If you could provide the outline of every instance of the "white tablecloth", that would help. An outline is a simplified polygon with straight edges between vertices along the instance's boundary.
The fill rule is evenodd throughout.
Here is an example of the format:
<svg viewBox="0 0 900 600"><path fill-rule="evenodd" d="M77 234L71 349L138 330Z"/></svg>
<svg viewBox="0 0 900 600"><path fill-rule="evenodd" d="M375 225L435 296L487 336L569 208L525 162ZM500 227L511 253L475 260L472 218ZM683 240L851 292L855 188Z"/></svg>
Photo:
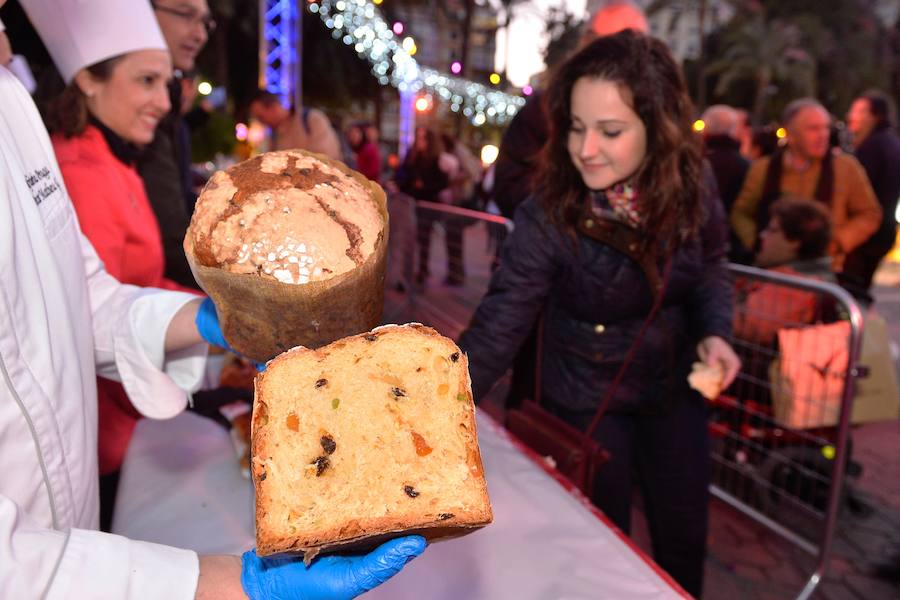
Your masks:
<svg viewBox="0 0 900 600"><path fill-rule="evenodd" d="M495 521L490 526L464 537L433 544L398 576L365 596L372 599L412 600L435 599L458 600L493 599L542 600L607 598L620 600L682 597L654 564L628 545L622 537L524 453L506 435L486 414L478 413L478 433ZM252 484L241 475L229 434L215 423L189 412L168 421L143 420L138 424L124 463L113 526L115 532L129 537L192 549L200 553L240 553L254 545Z"/></svg>

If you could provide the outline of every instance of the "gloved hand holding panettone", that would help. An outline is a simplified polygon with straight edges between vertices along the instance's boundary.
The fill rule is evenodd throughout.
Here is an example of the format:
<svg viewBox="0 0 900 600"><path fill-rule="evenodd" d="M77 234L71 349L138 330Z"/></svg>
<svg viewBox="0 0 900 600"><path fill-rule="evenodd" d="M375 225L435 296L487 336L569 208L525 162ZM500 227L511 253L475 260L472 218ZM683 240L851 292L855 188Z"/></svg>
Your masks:
<svg viewBox="0 0 900 600"><path fill-rule="evenodd" d="M215 305L211 299L208 297L201 302L195 319L195 323L202 338L208 343L225 349L233 353L234 351L225 339L221 329Z"/></svg>
<svg viewBox="0 0 900 600"><path fill-rule="evenodd" d="M397 573L411 560L423 552L426 546L424 538L417 536L406 536L386 542L367 554L359 556L341 556L337 555L317 557L308 568L301 558L259 558L254 550L245 552L242 558L242 569L241 582L245 592L251 600L259 600L275 598L282 600L349 600L376 587Z"/></svg>
<svg viewBox="0 0 900 600"><path fill-rule="evenodd" d="M221 328L216 307L211 299L207 297L200 304L195 320L196 327L202 338L208 343L222 348L238 356L242 356L232 348L226 340ZM252 362L258 371L265 371L265 363Z"/></svg>

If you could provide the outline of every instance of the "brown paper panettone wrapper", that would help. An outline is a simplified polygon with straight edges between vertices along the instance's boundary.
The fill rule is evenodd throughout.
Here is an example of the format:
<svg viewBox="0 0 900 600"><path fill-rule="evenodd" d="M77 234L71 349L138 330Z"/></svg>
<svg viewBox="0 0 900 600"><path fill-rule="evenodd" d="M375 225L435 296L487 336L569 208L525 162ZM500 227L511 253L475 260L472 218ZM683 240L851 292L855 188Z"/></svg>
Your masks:
<svg viewBox="0 0 900 600"><path fill-rule="evenodd" d="M385 194L381 187L343 164L316 153L298 151L316 158L352 176L370 192L383 220L382 231L376 240L374 251L365 262L352 270L323 281L314 281L303 284L289 284L253 274L239 274L200 264L193 251L193 236L189 228L184 240L184 250L196 281L215 303L224 336L234 350L247 358L262 363L295 346L317 348L343 337L367 331L379 324L383 308L388 232L388 216Z"/></svg>

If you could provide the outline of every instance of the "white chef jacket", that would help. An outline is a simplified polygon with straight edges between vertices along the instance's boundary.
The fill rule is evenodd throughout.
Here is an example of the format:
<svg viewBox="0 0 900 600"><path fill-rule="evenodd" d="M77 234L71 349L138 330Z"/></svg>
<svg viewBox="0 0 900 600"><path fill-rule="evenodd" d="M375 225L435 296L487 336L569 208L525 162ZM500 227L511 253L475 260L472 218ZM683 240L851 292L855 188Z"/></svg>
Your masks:
<svg viewBox="0 0 900 600"><path fill-rule="evenodd" d="M172 317L193 295L122 285L109 275L80 229L45 129L29 95L11 73L0 66L0 598L194 598L199 570L196 553L98 532L97 407L95 375L121 380L136 408L147 417L165 419L183 410L187 391L199 383L205 361L205 344L165 356L164 335Z"/></svg>

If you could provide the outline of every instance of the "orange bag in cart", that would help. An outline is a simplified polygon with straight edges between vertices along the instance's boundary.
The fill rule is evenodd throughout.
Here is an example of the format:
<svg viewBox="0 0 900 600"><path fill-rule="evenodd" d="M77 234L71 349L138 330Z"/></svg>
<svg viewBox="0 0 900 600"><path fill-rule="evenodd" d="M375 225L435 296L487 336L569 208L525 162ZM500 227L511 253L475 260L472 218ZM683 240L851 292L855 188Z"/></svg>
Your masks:
<svg viewBox="0 0 900 600"><path fill-rule="evenodd" d="M794 429L806 429L832 426L838 424L849 359L850 322L841 322L778 330L779 358L773 362L770 368L770 378L772 386L772 398L775 421L782 426Z"/></svg>

